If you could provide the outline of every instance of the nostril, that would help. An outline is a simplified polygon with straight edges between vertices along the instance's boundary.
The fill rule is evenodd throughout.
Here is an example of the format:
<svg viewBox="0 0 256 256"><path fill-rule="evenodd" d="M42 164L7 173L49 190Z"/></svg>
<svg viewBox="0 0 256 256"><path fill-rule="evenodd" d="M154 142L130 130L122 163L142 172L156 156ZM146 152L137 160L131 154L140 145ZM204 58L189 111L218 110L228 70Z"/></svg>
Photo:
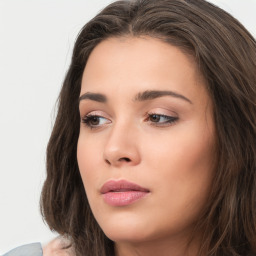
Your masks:
<svg viewBox="0 0 256 256"><path fill-rule="evenodd" d="M130 158L126 157L123 157L116 160L112 160L114 161L106 159L105 158L105 162L109 165L113 165L112 164L114 165L119 163L126 162L128 163L132 161Z"/></svg>
<svg viewBox="0 0 256 256"><path fill-rule="evenodd" d="M109 160L106 159L105 162L110 165L111 164Z"/></svg>
<svg viewBox="0 0 256 256"><path fill-rule="evenodd" d="M131 160L129 158L125 157L121 158L118 160L121 161L130 162Z"/></svg>

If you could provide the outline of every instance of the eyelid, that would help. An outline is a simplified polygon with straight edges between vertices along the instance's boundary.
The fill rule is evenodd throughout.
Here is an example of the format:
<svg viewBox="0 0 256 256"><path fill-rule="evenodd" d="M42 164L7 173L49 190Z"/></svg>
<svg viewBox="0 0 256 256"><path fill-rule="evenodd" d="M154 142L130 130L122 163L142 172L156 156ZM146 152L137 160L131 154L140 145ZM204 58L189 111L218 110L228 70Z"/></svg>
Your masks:
<svg viewBox="0 0 256 256"><path fill-rule="evenodd" d="M111 119L110 118L107 114L102 111L97 110L93 110L91 111L82 111L85 113L81 113L81 119L86 117L87 116L96 116L103 117L107 119Z"/></svg>
<svg viewBox="0 0 256 256"><path fill-rule="evenodd" d="M174 115L176 116L179 114L175 111L174 110L174 109L170 107L166 107L162 106L164 107L154 107L150 109L147 113L152 114L152 113L161 115L174 116Z"/></svg>

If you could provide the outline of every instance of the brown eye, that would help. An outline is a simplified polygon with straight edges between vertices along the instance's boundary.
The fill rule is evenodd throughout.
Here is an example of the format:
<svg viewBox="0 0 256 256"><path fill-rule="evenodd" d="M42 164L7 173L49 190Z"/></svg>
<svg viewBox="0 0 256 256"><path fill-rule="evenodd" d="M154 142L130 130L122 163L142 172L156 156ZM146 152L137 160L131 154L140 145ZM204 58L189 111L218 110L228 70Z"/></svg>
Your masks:
<svg viewBox="0 0 256 256"><path fill-rule="evenodd" d="M106 118L102 117L103 116L92 115L88 115L80 120L82 121L80 122L85 123L86 126L91 128L91 129L100 127L105 125L106 124L110 123L111 121Z"/></svg>
<svg viewBox="0 0 256 256"><path fill-rule="evenodd" d="M100 122L100 120L98 116L93 116L89 117L89 118L88 122L92 125L98 125Z"/></svg>
<svg viewBox="0 0 256 256"><path fill-rule="evenodd" d="M157 114L149 114L147 120L148 121L157 126L167 126L174 123L178 120L178 117L169 116L165 115Z"/></svg>
<svg viewBox="0 0 256 256"><path fill-rule="evenodd" d="M149 116L149 120L152 122L159 122L160 120L160 115L153 114Z"/></svg>

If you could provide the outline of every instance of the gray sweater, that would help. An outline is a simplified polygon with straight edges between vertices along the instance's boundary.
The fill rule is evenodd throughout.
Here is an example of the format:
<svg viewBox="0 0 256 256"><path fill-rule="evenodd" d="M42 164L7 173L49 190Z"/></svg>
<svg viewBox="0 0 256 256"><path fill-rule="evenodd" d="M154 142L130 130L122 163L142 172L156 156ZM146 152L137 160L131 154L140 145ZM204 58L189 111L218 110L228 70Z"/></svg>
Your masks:
<svg viewBox="0 0 256 256"><path fill-rule="evenodd" d="M42 256L43 254L42 247L40 243L31 243L33 244L24 245L16 248L8 252L1 256Z"/></svg>

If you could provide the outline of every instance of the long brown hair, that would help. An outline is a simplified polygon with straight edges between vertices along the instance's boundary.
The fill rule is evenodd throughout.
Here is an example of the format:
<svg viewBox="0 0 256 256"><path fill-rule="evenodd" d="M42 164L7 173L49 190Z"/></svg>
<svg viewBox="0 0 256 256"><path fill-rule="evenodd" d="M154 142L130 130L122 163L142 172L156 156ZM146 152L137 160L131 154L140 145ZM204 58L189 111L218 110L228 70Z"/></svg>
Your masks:
<svg viewBox="0 0 256 256"><path fill-rule="evenodd" d="M208 202L196 226L196 230L203 231L200 251L200 255L208 256L231 255L246 255L256 253L256 43L253 37L237 20L221 9L203 0L136 0L134 1L117 1L108 6L83 27L75 43L71 64L67 73L59 96L57 116L47 149L47 177L41 194L41 212L49 227L62 235L69 237L77 255L98 256L114 255L114 243L106 237L94 218L89 206L79 171L76 156L76 150L79 133L80 121L78 106L78 101L81 85L81 79L88 57L97 44L109 37L136 36L146 35L157 38L178 47L187 53L193 55L206 82L208 91L213 103L215 124L217 133L217 164L212 187Z"/></svg>

